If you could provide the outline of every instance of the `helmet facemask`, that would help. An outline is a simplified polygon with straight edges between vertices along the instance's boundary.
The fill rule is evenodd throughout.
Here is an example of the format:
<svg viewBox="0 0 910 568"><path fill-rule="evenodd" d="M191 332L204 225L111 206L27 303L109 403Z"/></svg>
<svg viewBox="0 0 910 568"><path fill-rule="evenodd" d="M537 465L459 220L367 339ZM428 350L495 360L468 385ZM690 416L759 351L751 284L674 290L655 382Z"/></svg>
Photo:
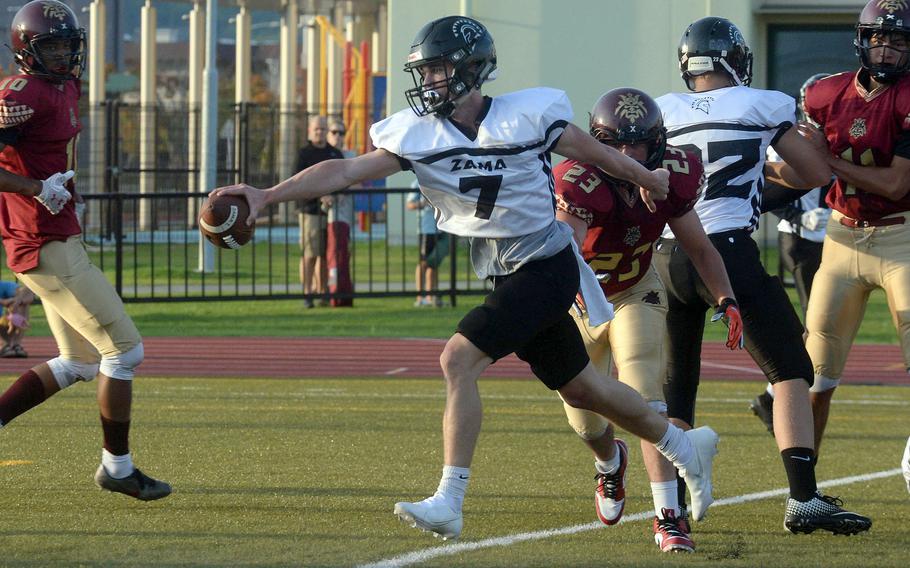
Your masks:
<svg viewBox="0 0 910 568"><path fill-rule="evenodd" d="M33 37L27 42L27 46L15 54L16 63L28 74L42 77L55 81L73 80L80 78L84 70L84 61L86 37L84 29L77 29L47 34L40 34ZM62 69L57 70L48 65L50 59L44 51L47 43L61 40L69 42L70 48L68 53L63 56L66 62Z"/></svg>
<svg viewBox="0 0 910 568"><path fill-rule="evenodd" d="M874 80L880 83L892 83L910 71L910 33L900 28L896 28L879 24L859 24L854 44L862 66ZM889 49L900 54L896 63L886 63L881 61L880 50ZM891 44L895 37L901 37L904 41L904 47L898 47ZM875 38L883 36L889 39L888 43L881 43L873 45Z"/></svg>
<svg viewBox="0 0 910 568"><path fill-rule="evenodd" d="M419 116L434 114L443 118L451 116L461 98L469 92L473 85L460 78L456 65L447 64L447 59L438 59L434 61L423 61L418 64L409 64L404 69L410 73L415 86L405 92L406 99L414 112ZM430 83L424 83L424 70L436 66L441 66L445 69L444 78Z"/></svg>

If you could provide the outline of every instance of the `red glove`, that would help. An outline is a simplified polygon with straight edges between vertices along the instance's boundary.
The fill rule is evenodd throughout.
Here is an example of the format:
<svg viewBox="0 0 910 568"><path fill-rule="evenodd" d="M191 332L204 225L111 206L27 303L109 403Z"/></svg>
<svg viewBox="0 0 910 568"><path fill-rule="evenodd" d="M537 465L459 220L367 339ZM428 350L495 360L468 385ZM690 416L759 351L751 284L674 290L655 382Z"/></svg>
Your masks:
<svg viewBox="0 0 910 568"><path fill-rule="evenodd" d="M742 349L744 345L743 326L741 317L738 305L734 299L724 297L711 318L711 323L721 320L728 326L728 334L726 342L726 346L731 350Z"/></svg>

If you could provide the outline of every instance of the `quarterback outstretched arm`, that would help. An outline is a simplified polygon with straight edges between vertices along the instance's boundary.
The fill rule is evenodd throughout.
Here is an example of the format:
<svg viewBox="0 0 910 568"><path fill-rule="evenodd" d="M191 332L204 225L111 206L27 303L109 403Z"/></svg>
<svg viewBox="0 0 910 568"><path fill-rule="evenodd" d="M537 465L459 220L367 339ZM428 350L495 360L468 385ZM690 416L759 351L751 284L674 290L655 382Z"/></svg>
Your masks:
<svg viewBox="0 0 910 568"><path fill-rule="evenodd" d="M669 172L661 167L653 171L649 170L636 161L608 145L602 143L572 124L568 124L554 149L556 153L574 160L595 165L610 175L633 183L640 186L642 198L651 212L656 211L653 200L665 200L669 192Z"/></svg>
<svg viewBox="0 0 910 568"><path fill-rule="evenodd" d="M820 149L801 134L804 126L800 125L795 128L790 128L773 146L774 150L783 158L784 162L766 162L764 172L767 180L782 186L794 189L807 189L822 186L828 183L831 178L831 169Z"/></svg>
<svg viewBox="0 0 910 568"><path fill-rule="evenodd" d="M240 184L218 188L211 193L215 195L220 194L244 195L250 205L250 214L247 220L248 225L253 222L261 209L270 205L286 201L315 199L366 180L386 177L402 170L401 163L396 155L382 149L378 149L351 159L334 159L323 161L304 170L270 188L262 190L245 184Z"/></svg>

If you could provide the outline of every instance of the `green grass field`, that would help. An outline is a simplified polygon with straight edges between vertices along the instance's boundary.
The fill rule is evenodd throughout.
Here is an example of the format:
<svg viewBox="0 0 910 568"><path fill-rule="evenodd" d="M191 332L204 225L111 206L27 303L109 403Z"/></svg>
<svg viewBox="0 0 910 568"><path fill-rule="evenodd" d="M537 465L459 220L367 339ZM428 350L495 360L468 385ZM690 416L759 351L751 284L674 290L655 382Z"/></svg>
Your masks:
<svg viewBox="0 0 910 568"><path fill-rule="evenodd" d="M98 462L100 435L93 386L83 385L67 390L0 431L0 566L356 566L392 559L394 566L412 565L399 558L412 553L420 566L825 566L906 566L905 521L910 515L910 500L899 474L828 488L875 522L871 533L847 539L828 535L795 536L782 531L783 496L715 507L707 522L695 526L696 555L661 556L651 538L650 521L641 519L607 529L594 525L591 458L569 428L556 398L537 382L483 379L485 421L466 507L466 529L461 543L443 544L398 522L391 513L395 500L424 498L435 489L441 465L440 423L445 396L441 380L363 379L282 380L143 377L136 382L133 445L139 467L174 484L175 494L161 502L143 503L97 490L90 478ZM411 298L357 300L354 309L303 309L300 301L127 304L127 309L145 336L302 336L447 337L478 297L460 297L456 308L414 309ZM820 482L896 469L906 437L910 388L843 386L838 392L818 474ZM746 408L759 383L708 383L701 386L699 422L711 424L723 436L716 468L717 498L732 498L787 486L775 443ZM896 343L882 294L875 294L857 341ZM632 519L652 506L636 443L633 452L626 514ZM49 333L39 305L33 311L31 336ZM717 324L707 326L706 339L720 340L725 330ZM13 381L0 376L0 392Z"/></svg>
<svg viewBox="0 0 910 568"><path fill-rule="evenodd" d="M436 488L441 461L440 423L445 391L439 380L328 379L323 380L185 379L143 379L136 383L134 446L138 465L174 484L173 496L147 504L97 490L91 478L98 459L99 434L93 388L82 384L22 417L0 433L0 566L354 566L418 552L422 566L822 566L829 568L864 566L906 566L906 520L910 514L910 498L899 474L827 489L875 520L871 533L847 538L818 533L799 537L782 530L782 496L712 507L707 521L694 526L697 554L664 556L654 546L647 519L608 528L577 527L573 534L545 536L539 532L593 523L591 458L565 422L560 403L545 388L533 381L484 380L482 384L486 415L466 506L466 527L460 544L444 544L397 521L391 511L396 500L423 498ZM846 386L839 390L818 474L821 481L896 469L905 440L910 388ZM754 383L704 383L699 406L700 421L711 424L722 436L715 472L717 498L728 498L787 486L773 439L747 410ZM649 510L651 503L637 445L630 444L633 455L629 475L627 517ZM521 543L509 538L530 532ZM498 546L486 540L503 536Z"/></svg>

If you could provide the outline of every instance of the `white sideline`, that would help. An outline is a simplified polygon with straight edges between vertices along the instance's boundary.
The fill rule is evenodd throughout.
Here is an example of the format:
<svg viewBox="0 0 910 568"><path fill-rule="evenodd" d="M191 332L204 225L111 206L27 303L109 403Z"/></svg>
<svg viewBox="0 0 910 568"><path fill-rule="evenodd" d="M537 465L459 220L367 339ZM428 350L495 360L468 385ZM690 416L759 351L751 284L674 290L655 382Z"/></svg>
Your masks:
<svg viewBox="0 0 910 568"><path fill-rule="evenodd" d="M416 564L440 557L487 548L511 545L517 543L579 533L607 527L599 522L584 524L486 539L474 542L458 543L430 548L358 566L358 568L398 568ZM819 488L831 487L872 480L898 475L903 472L899 467L894 469L830 480L818 483ZM721 499L714 502L712 507L740 504L788 494L788 488L782 488ZM623 516L618 524L649 519L654 515L654 510Z"/></svg>

